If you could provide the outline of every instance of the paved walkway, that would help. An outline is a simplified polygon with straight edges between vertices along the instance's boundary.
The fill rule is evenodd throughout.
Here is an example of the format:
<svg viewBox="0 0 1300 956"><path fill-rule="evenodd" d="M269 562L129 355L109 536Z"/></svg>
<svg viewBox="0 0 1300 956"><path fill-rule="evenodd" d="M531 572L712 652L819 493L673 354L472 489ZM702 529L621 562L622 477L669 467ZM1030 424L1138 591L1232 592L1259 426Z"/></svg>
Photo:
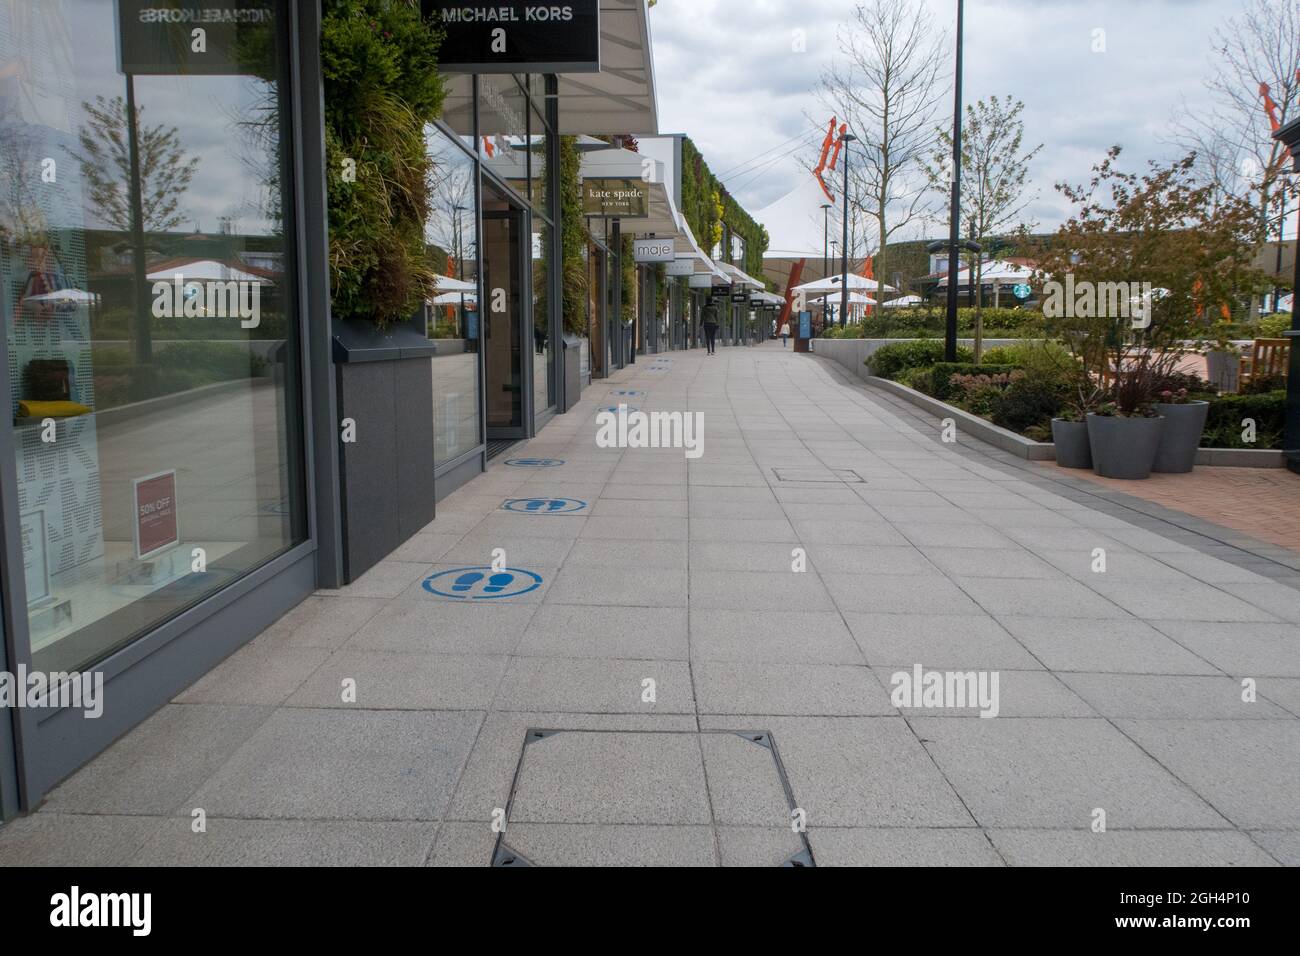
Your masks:
<svg viewBox="0 0 1300 956"><path fill-rule="evenodd" d="M941 445L936 423L850 381L831 364L772 345L650 357L587 390L581 405L508 457L563 460L554 466L498 464L443 502L431 526L352 587L310 599L55 791L39 812L0 831L3 862L451 864L521 863L780 863L795 857L826 864L1300 864L1300 591L1287 582L1292 570L1175 526L1014 466L974 441ZM682 450L596 448L596 412L621 400L645 410L691 410L704 415L704 454L689 464ZM974 708L893 705L893 675L919 667L998 679L998 717L983 719ZM206 833L191 832L196 807L206 814ZM1242 702L1247 677L1258 699ZM509 570L492 572L493 550Z"/></svg>

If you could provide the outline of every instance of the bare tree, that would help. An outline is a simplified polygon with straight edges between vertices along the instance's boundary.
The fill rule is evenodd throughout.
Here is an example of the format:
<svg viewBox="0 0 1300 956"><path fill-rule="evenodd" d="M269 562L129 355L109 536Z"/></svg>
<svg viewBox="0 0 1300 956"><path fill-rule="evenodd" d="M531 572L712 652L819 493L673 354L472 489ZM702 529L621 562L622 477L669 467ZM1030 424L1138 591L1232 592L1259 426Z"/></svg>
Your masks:
<svg viewBox="0 0 1300 956"><path fill-rule="evenodd" d="M1229 18L1214 32L1211 68L1205 82L1210 102L1208 110L1195 112L1185 104L1173 125L1173 139L1180 149L1196 153L1198 169L1204 180L1214 185L1219 196L1251 200L1257 212L1257 241L1264 242L1276 221L1280 234L1282 205L1288 192L1288 177L1284 176L1285 148L1274 139L1266 99L1274 105L1273 115L1282 126L1300 115L1300 5L1293 0L1242 0L1243 11Z"/></svg>
<svg viewBox="0 0 1300 956"><path fill-rule="evenodd" d="M131 228L131 157L129 149L129 121L126 103L122 97L106 98L98 96L95 103L83 102L83 108L90 120L77 131L81 154L69 150L77 161L87 184L87 201L92 209L110 225L128 233ZM137 107L139 183L143 231L164 232L175 228L183 222L179 209L180 200L188 188L199 165L198 157L187 157L177 127L147 126L142 123L144 110Z"/></svg>
<svg viewBox="0 0 1300 956"><path fill-rule="evenodd" d="M1024 104L1008 95L1000 100L996 95L967 105L962 132L962 182L960 214L966 237L982 245L991 237L1020 224L1032 229L1032 224L1020 222L1022 215L1032 198L1026 195L1026 182L1030 163L1043 147L1041 143L1027 150L1023 148L1024 126L1022 116ZM936 130L937 143L929 171L932 190L945 196L951 194L953 141L951 130L941 127ZM971 268L971 287L975 311L975 361L979 361L982 351L982 256L975 256Z"/></svg>
<svg viewBox="0 0 1300 956"><path fill-rule="evenodd" d="M859 140L853 145L850 169L850 207L874 220L876 227L875 275L886 277L885 248L891 236L925 215L931 199L923 166L933 147L935 114L942 91L947 38L916 0L865 0L855 6L850 21L839 31L839 55L822 75L818 97Z"/></svg>

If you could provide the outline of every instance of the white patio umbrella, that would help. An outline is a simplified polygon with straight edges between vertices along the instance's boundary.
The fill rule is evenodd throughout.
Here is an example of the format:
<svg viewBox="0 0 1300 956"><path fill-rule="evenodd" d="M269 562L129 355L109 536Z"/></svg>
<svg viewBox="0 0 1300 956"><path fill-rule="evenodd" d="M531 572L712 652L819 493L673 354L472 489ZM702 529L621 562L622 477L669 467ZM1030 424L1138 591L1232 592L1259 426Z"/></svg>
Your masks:
<svg viewBox="0 0 1300 956"><path fill-rule="evenodd" d="M878 305L877 300L858 292L850 292L848 298L849 305L869 305L873 306ZM823 292L812 295L811 298L825 298L833 305L840 304L840 294L837 290L833 292Z"/></svg>
<svg viewBox="0 0 1300 956"><path fill-rule="evenodd" d="M842 291L842 275L833 275L794 287L796 291L803 291L808 294ZM872 279L865 278L855 273L850 273L847 278L849 290L872 291L878 290L889 291L898 291L892 287L881 284Z"/></svg>
<svg viewBox="0 0 1300 956"><path fill-rule="evenodd" d="M477 299L476 295L470 294L463 292L446 292L434 297L430 303L436 306L447 305L459 305L463 301L468 304L476 304Z"/></svg>
<svg viewBox="0 0 1300 956"><path fill-rule="evenodd" d="M475 283L457 279L447 276L437 276L435 285L440 293L457 292L476 292L477 286Z"/></svg>
<svg viewBox="0 0 1300 956"><path fill-rule="evenodd" d="M83 290L72 288L66 288L23 298L22 303L78 304L95 303L101 298L98 294Z"/></svg>
<svg viewBox="0 0 1300 956"><path fill-rule="evenodd" d="M224 282L235 281L265 285L273 285L270 280L216 260L195 260L159 269L146 275L146 280L150 282L173 281L178 276L185 282Z"/></svg>
<svg viewBox="0 0 1300 956"><path fill-rule="evenodd" d="M908 294L898 298L881 303L881 308L897 308L914 306L922 304L923 300L920 296Z"/></svg>

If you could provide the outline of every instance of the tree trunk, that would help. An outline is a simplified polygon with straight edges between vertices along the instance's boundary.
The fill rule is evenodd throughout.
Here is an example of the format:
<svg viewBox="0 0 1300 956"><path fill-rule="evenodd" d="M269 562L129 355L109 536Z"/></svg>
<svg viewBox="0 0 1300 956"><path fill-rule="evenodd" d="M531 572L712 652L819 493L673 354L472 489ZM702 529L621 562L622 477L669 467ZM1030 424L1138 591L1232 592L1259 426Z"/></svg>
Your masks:
<svg viewBox="0 0 1300 956"><path fill-rule="evenodd" d="M971 278L975 309L974 332L974 361L977 365L981 362L983 353L982 304L982 256L977 256L976 261L972 263Z"/></svg>

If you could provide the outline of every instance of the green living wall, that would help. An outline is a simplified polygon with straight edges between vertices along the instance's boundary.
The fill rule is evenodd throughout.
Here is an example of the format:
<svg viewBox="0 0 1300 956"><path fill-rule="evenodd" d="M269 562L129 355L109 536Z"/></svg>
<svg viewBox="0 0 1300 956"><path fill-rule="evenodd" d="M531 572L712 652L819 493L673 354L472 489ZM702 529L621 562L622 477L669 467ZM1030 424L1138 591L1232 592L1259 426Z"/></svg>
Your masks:
<svg viewBox="0 0 1300 956"><path fill-rule="evenodd" d="M731 262L729 246L723 246L723 259L757 279L763 279L763 256L769 245L767 230L751 217L728 192L722 182L716 178L690 138L684 137L682 149L682 184L681 209L698 242L708 252L729 234L740 237L745 245L744 262Z"/></svg>

